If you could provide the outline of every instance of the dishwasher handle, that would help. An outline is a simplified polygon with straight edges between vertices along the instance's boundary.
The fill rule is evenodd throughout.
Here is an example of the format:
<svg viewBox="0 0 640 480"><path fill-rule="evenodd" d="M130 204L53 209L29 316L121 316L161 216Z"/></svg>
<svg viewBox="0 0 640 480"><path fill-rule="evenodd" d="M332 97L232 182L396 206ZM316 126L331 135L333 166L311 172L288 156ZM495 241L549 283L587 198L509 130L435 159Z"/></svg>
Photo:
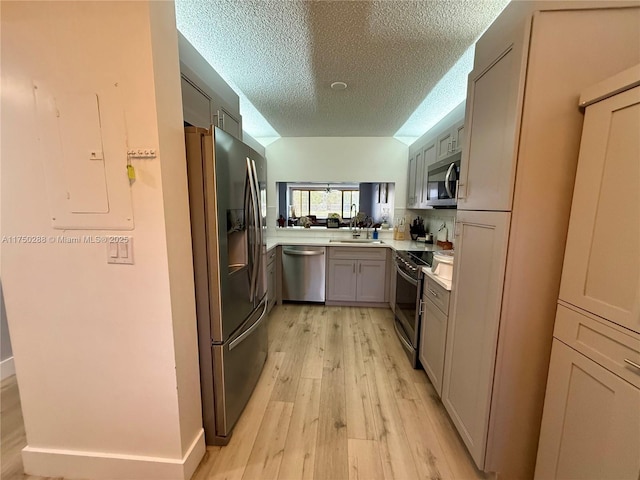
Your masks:
<svg viewBox="0 0 640 480"><path fill-rule="evenodd" d="M311 256L324 255L324 250L292 250L284 249L282 250L283 254L301 256Z"/></svg>

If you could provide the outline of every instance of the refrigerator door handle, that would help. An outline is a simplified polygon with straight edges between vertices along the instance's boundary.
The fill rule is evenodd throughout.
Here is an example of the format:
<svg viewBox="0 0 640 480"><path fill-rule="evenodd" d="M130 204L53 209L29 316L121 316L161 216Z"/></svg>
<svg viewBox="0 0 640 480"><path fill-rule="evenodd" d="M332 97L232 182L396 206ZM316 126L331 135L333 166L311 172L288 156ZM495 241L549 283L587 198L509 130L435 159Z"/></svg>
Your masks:
<svg viewBox="0 0 640 480"><path fill-rule="evenodd" d="M248 169L245 187L244 202L245 223L247 226L247 245L248 250L252 246L251 241L250 219L252 215L251 214L252 197L251 184L250 171ZM253 274L254 266L253 252L249 252L249 266L251 274L250 281L249 301L253 301L254 297L254 281Z"/></svg>
<svg viewBox="0 0 640 480"><path fill-rule="evenodd" d="M252 226L255 230L255 238L253 246L252 259L251 288L251 296L253 300L257 291L257 283L259 270L260 248L259 238L261 233L258 231L260 223L259 214L259 205L256 193L256 188L254 172L254 168L251 161L247 156L247 171L249 179L253 217L252 222Z"/></svg>
<svg viewBox="0 0 640 480"><path fill-rule="evenodd" d="M241 343L247 338L248 338L255 329L259 327L266 317L267 305L269 304L264 300L262 312L259 318L255 321L253 325L235 339L229 343L229 350L231 351Z"/></svg>
<svg viewBox="0 0 640 480"><path fill-rule="evenodd" d="M261 259L261 248L264 243L263 232L263 213L261 210L261 203L259 182L256 165L254 160L251 160L252 171L254 176L254 187L256 211L256 219L257 221L256 226L259 240L257 248L258 258Z"/></svg>

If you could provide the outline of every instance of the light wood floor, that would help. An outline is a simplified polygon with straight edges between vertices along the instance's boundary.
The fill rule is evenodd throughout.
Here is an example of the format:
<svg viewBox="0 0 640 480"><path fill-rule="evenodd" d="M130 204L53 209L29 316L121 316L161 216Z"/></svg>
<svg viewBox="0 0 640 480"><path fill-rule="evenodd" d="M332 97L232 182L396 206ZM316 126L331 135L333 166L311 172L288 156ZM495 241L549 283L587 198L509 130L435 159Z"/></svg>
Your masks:
<svg viewBox="0 0 640 480"><path fill-rule="evenodd" d="M389 479L484 479L475 467L424 372L411 368L393 329L393 313L386 309L300 305L275 306L269 318L269 357L255 391L235 429L229 446L209 448L192 480L229 479L262 480L271 479L362 480ZM45 480L41 477L23 476L20 451L26 443L15 376L2 382L1 401L1 440L2 480Z"/></svg>
<svg viewBox="0 0 640 480"><path fill-rule="evenodd" d="M194 480L314 479L319 480L362 479L472 479L485 478L476 469L424 371L412 369L395 335L392 312L386 309L300 305L289 304L273 308L269 322L270 351L262 376L250 401L236 427L229 445L225 447L209 447L205 458L194 476Z"/></svg>

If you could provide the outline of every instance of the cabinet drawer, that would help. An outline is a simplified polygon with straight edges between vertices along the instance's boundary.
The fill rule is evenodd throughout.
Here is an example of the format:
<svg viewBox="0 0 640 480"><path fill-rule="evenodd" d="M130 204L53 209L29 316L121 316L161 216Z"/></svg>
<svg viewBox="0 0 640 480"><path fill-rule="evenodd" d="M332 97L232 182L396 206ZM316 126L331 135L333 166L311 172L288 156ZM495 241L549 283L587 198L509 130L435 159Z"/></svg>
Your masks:
<svg viewBox="0 0 640 480"><path fill-rule="evenodd" d="M373 260L386 260L387 247L367 247L363 248L353 247L329 247L329 258L334 259L354 259L358 260L362 259Z"/></svg>
<svg viewBox="0 0 640 480"><path fill-rule="evenodd" d="M449 300L450 292L428 277L425 277L423 291L423 295L436 305L446 316L449 310Z"/></svg>
<svg viewBox="0 0 640 480"><path fill-rule="evenodd" d="M276 248L272 248L274 249L269 250L266 255L267 257L267 265L268 265L274 262L276 257Z"/></svg>
<svg viewBox="0 0 640 480"><path fill-rule="evenodd" d="M612 372L639 388L640 388L640 368L632 365L634 363L640 367L640 336L624 329L612 323L609 325L607 321L586 313L579 312L560 303L558 306L554 331L554 336L566 344L590 358Z"/></svg>

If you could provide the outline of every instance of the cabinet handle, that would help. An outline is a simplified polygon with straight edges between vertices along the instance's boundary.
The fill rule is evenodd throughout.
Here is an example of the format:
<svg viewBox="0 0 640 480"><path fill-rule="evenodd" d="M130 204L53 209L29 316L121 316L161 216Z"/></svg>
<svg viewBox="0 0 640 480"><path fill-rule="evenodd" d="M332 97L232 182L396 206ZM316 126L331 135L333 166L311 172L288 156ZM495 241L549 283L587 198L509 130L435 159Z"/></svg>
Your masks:
<svg viewBox="0 0 640 480"><path fill-rule="evenodd" d="M356 271L356 266L354 262L353 267L353 272L355 275Z"/></svg>
<svg viewBox="0 0 640 480"><path fill-rule="evenodd" d="M452 151L455 150L456 146L456 140L454 140L456 139L452 140Z"/></svg>
<svg viewBox="0 0 640 480"><path fill-rule="evenodd" d="M465 199L466 195L466 190L464 194L462 193L465 188L465 184L463 183L458 182L457 187L457 198L460 199Z"/></svg>
<svg viewBox="0 0 640 480"><path fill-rule="evenodd" d="M628 359L624 359L624 362L634 367L639 370L640 370L640 364L638 364Z"/></svg>
<svg viewBox="0 0 640 480"><path fill-rule="evenodd" d="M428 290L433 296L438 297L438 294L434 291L432 289L428 288Z"/></svg>
<svg viewBox="0 0 640 480"><path fill-rule="evenodd" d="M448 150L446 151L451 152L452 150L452 142L448 142Z"/></svg>
<svg viewBox="0 0 640 480"><path fill-rule="evenodd" d="M426 311L422 309L424 308L422 307L426 307L426 302L422 302L424 301L421 299L419 301L419 315L426 315Z"/></svg>

